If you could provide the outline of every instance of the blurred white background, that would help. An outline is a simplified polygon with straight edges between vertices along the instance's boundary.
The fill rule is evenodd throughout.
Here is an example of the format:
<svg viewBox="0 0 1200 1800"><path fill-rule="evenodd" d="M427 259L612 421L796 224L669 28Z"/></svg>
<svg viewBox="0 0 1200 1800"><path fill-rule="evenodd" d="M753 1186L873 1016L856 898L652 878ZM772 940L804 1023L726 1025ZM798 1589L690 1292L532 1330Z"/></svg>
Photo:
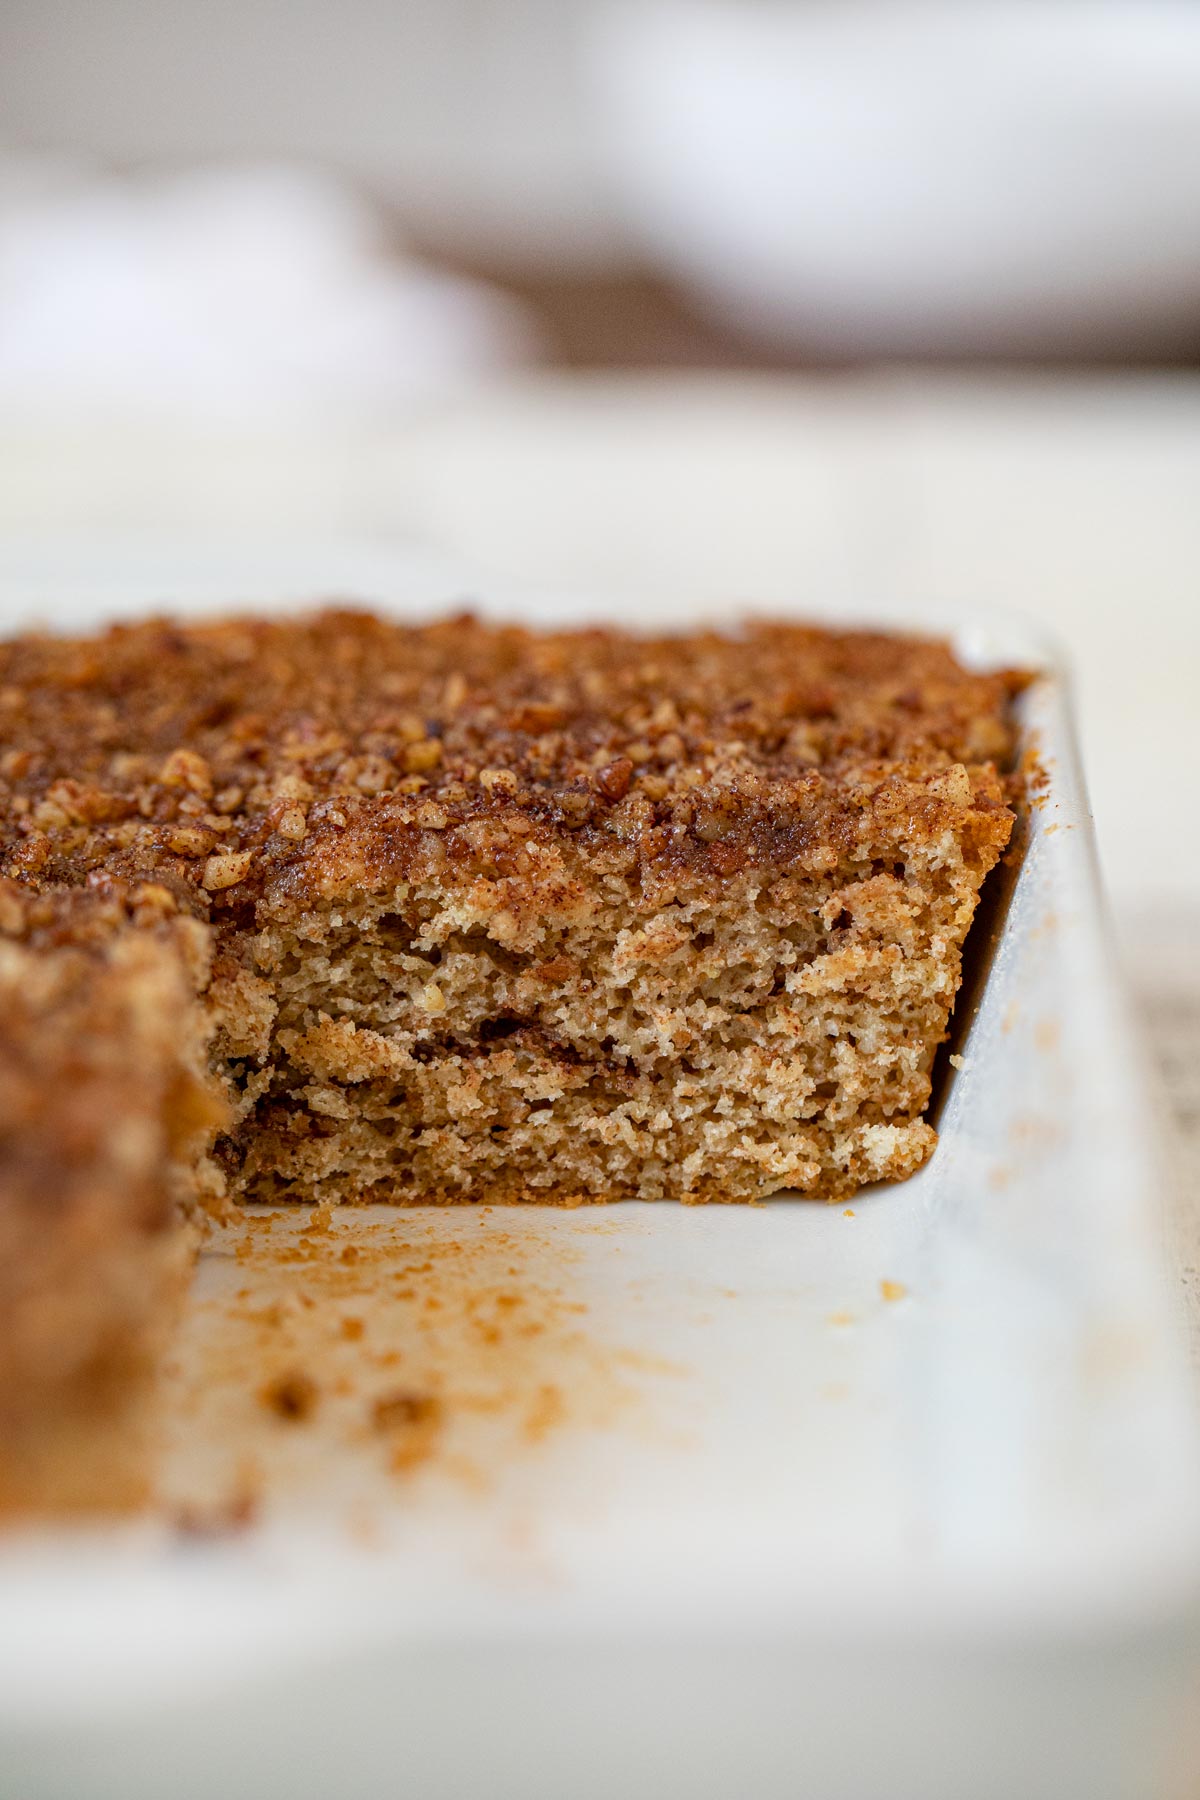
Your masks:
<svg viewBox="0 0 1200 1800"><path fill-rule="evenodd" d="M647 244L749 323L822 342L853 342L856 329L886 352L902 340L904 306L924 308L926 327L908 338L931 352L1007 334L1025 348L1197 343L1200 257L1200 15L1186 0L694 0L206 0L8 0L0 13L0 117L9 145L136 166L193 159L300 158L352 176L398 210L424 242L513 264L616 269Z"/></svg>

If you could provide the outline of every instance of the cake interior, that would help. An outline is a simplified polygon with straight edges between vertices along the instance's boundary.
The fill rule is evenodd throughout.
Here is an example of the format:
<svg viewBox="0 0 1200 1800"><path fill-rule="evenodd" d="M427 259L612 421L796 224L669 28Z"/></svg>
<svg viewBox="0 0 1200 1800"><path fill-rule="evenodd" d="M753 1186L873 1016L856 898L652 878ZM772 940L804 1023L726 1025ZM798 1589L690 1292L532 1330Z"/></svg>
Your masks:
<svg viewBox="0 0 1200 1800"><path fill-rule="evenodd" d="M650 910L630 884L614 878L582 924L550 915L514 950L432 884L251 933L231 995L219 1005L215 1057L229 1084L236 1121L220 1151L231 1189L244 1200L665 1198L746 1201L786 1186L835 1198L868 1180L908 1175L928 1157L935 1135L921 1116L959 979L962 944L993 847L915 846L903 863L849 862L822 877L760 872Z"/></svg>

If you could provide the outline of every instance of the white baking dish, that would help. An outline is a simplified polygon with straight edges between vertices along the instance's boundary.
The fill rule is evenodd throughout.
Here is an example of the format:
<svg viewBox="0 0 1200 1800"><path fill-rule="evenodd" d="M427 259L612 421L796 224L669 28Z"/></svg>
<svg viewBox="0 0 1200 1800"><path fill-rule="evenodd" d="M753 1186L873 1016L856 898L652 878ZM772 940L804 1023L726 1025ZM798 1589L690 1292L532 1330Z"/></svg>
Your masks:
<svg viewBox="0 0 1200 1800"><path fill-rule="evenodd" d="M1049 774L1011 894L992 920L996 943L941 1111L939 1152L918 1178L838 1207L778 1200L763 1208L438 1211L412 1224L429 1244L489 1230L524 1234L539 1284L588 1309L560 1374L570 1383L580 1343L619 1348L626 1405L492 1461L481 1484L437 1471L354 1494L314 1420L305 1478L239 1538L185 1545L160 1526L15 1538L0 1548L0 1794L33 1797L270 1795L695 1796L1098 1800L1163 1792L1186 1773L1190 1691L1199 1674L1200 1470L1194 1401L1165 1247L1157 1127L1114 981L1063 677L1019 623L957 625L963 654L1044 667L1022 704L1023 729ZM7 629L39 609L76 624L158 600L184 605L343 593L430 605L479 591L477 577L382 548L297 545L9 554L0 572ZM192 1336L216 1331L214 1303L247 1276L228 1256L208 1256L197 1285L209 1305ZM498 611L564 612L554 596L523 599L489 587ZM177 1480L214 1451L183 1435L175 1450ZM370 1502L372 1543L351 1526ZM363 1212L353 1230L389 1229Z"/></svg>

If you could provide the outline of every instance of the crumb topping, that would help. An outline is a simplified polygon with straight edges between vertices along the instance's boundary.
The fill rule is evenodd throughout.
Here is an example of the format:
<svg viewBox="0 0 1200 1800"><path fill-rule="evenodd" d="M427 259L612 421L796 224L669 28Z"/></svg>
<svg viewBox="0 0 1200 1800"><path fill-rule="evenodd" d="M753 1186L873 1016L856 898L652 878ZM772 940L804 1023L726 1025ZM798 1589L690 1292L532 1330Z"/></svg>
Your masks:
<svg viewBox="0 0 1200 1800"><path fill-rule="evenodd" d="M996 775L1013 753L1006 708L1020 677L963 670L943 642L762 623L739 634L644 639L608 630L545 634L486 625L465 616L418 628L343 610L299 620L121 626L84 641L30 635L0 648L0 848L6 873L35 888L116 879L158 886L201 917L265 899L295 908L404 877L414 857L453 878L523 871L551 844L644 867L718 879L756 861L778 864L838 855L873 833L929 841L972 810L993 814L1007 803Z"/></svg>

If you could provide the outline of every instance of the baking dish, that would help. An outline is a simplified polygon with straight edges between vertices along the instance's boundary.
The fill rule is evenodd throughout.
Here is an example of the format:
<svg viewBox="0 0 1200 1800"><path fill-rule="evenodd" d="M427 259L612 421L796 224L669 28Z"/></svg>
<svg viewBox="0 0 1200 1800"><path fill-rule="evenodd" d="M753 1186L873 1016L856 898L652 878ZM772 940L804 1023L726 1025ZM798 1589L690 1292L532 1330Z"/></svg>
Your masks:
<svg viewBox="0 0 1200 1800"><path fill-rule="evenodd" d="M434 1211L404 1220L405 1239L435 1260L469 1233L502 1246L517 1276L579 1321L519 1369L529 1391L606 1381L609 1400L519 1444L481 1428L449 1466L404 1481L338 1456L337 1422L312 1421L295 1480L272 1489L253 1529L198 1542L157 1519L114 1528L13 1534L0 1547L0 1788L19 1795L161 1794L239 1794L375 1794L398 1782L417 1794L802 1793L850 1796L1138 1796L1185 1759L1200 1576L1200 1473L1194 1400L1166 1241L1157 1118L1125 1017L1106 934L1065 679L1053 655L1020 621L897 616L881 605L869 620L952 631L963 656L1039 669L1021 703L1022 739L1040 769L1016 857L980 918L938 1099L940 1149L917 1178L835 1207L777 1199L760 1208L637 1206L570 1212ZM293 544L57 553L57 563L10 555L3 570L6 629L46 606L72 627L135 607L282 603L334 593L423 608L472 596L508 616L598 616L606 603L517 593L479 573L385 546ZM237 1228L203 1257L180 1358L201 1369L255 1269L235 1257ZM229 1464L230 1446L202 1407L199 1426L175 1430L169 1457L175 1492ZM336 1228L369 1239L397 1221L365 1208ZM245 1455L275 1454L250 1423ZM272 1234L282 1243L304 1223L288 1214Z"/></svg>

